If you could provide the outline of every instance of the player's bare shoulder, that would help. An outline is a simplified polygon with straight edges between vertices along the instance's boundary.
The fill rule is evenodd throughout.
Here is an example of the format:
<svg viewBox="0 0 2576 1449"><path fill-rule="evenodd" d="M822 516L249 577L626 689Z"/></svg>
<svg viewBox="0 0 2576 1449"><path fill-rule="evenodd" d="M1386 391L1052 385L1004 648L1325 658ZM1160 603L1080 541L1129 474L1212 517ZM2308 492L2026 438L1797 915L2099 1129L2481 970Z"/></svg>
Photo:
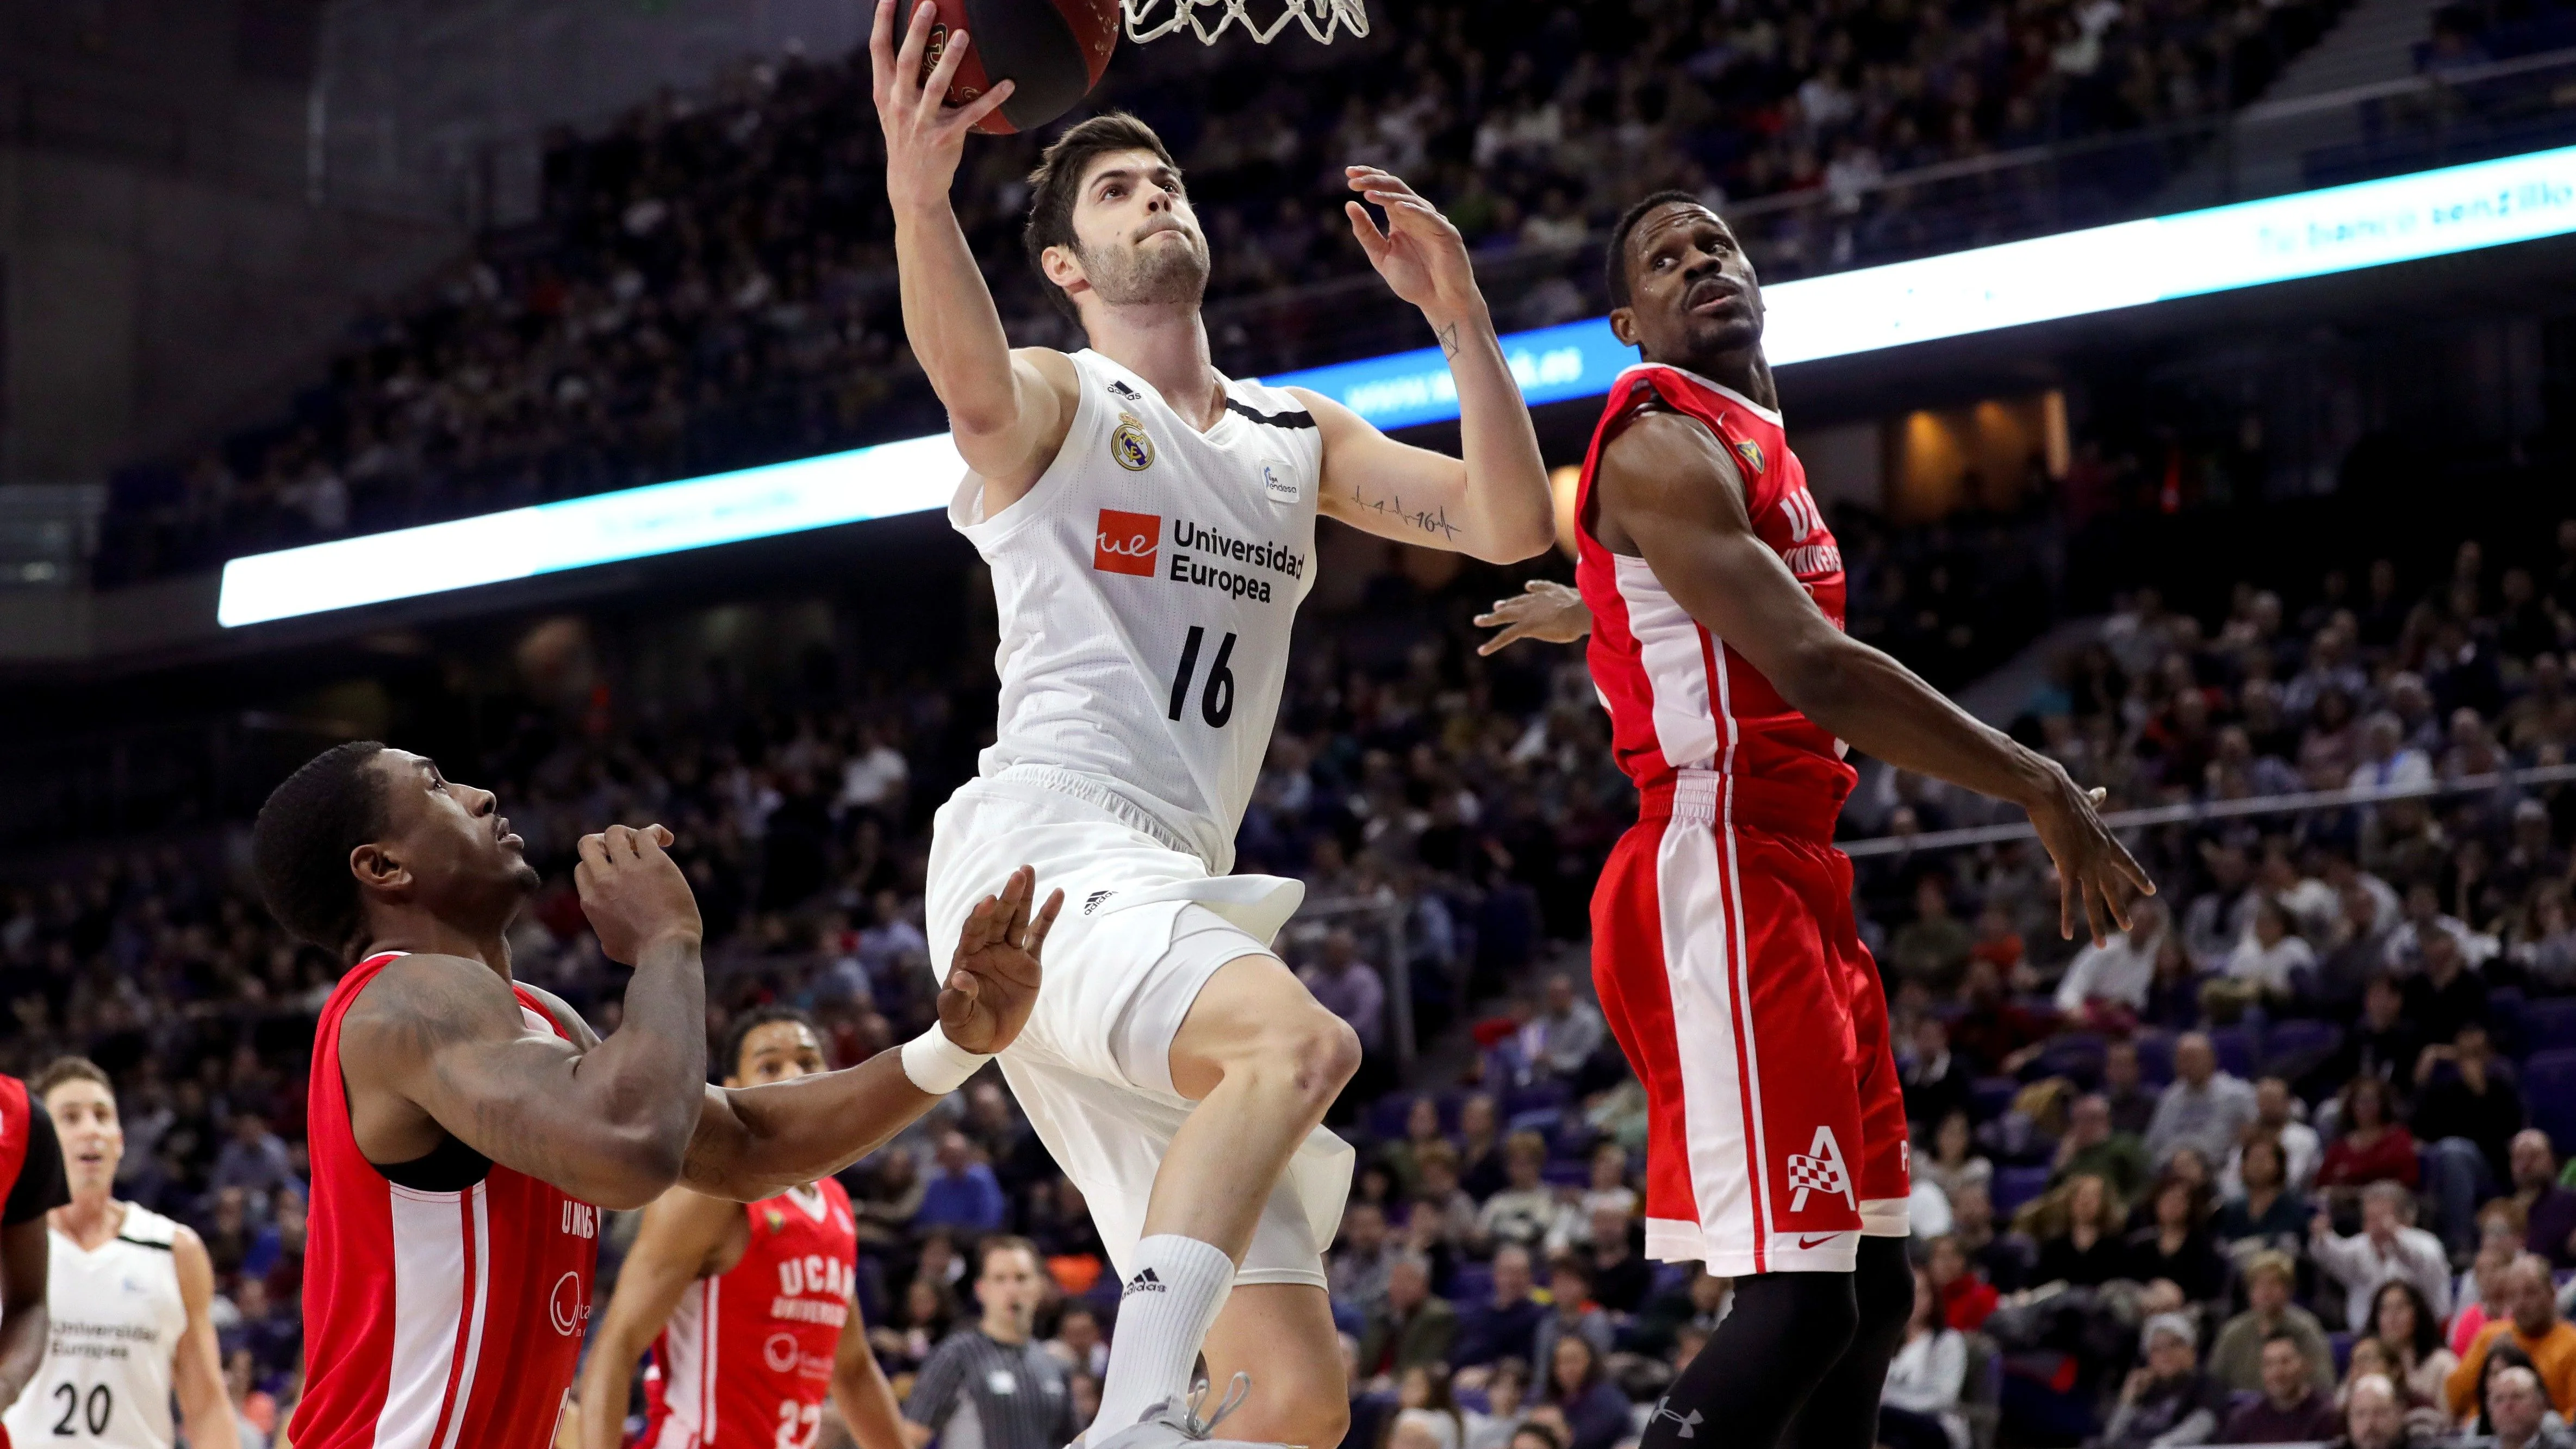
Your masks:
<svg viewBox="0 0 2576 1449"><path fill-rule="evenodd" d="M967 422L951 410L962 453L983 478L984 514L989 520L1028 493L1059 456L1077 414L1081 386L1079 370L1071 356L1055 348L1031 346L1011 349L1017 415L1011 425L984 439L970 439Z"/></svg>
<svg viewBox="0 0 2576 1449"><path fill-rule="evenodd" d="M1731 515L1746 523L1743 479L1733 459L1704 422L1650 397L1629 411L1603 440L1586 526L1613 552L1635 556L1644 553L1635 536L1645 520L1661 515Z"/></svg>
<svg viewBox="0 0 2576 1449"><path fill-rule="evenodd" d="M508 984L481 961L434 953L411 953L387 964L350 1004L341 1026L346 1067L361 1072L389 1052L411 1061L455 1042L490 1036L517 1022L517 1002Z"/></svg>

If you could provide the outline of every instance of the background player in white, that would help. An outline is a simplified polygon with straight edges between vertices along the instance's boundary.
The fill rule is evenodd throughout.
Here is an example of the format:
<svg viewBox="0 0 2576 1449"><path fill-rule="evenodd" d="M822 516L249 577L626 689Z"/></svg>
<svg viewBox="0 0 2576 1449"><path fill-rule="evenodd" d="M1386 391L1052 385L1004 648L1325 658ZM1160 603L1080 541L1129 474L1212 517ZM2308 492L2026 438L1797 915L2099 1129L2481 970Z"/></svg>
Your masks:
<svg viewBox="0 0 2576 1449"><path fill-rule="evenodd" d="M743 1204L675 1186L646 1208L580 1372L578 1403L579 1449L619 1449L637 1364L669 1323L688 1290L701 1279L732 1276L748 1263L769 1274L753 1252L752 1217ZM760 1334L725 1343L714 1370L730 1381L710 1386L709 1397L749 1409L719 1417L703 1406L674 1433L649 1426L644 1443L687 1442L695 1449L772 1449L773 1445L818 1443L819 1421L771 1418L771 1406L788 1397L812 1407L819 1395L792 1352L783 1369L762 1351L773 1325L760 1324ZM858 1449L907 1449L900 1411L869 1344L855 1299L833 1343L829 1395ZM801 1013L768 1007L736 1023L723 1064L727 1090L795 1080L829 1070L818 1034ZM790 1192L823 1197L845 1212L837 1185L824 1194L817 1183ZM762 1302L768 1286L756 1281L742 1286L748 1303ZM700 1324L699 1333L714 1338L727 1330L722 1321ZM665 1366L664 1399L682 1392ZM805 1206L772 1199L782 1213Z"/></svg>
<svg viewBox="0 0 2576 1449"><path fill-rule="evenodd" d="M944 403L970 475L950 514L993 568L1001 626L1001 719L981 771L940 814L929 884L933 948L1004 848L1042 854L1069 900L1031 1027L1004 1057L1004 1070L1043 1141L1082 1189L1126 1285L1092 1446L1161 1443L1197 1430L1179 1403L1203 1343L1213 1383L1258 1366L1234 1431L1264 1439L1329 1446L1344 1434L1348 1401L1319 1258L1348 1190L1349 1154L1319 1121L1358 1063L1357 1039L1310 996L1267 946L1303 891L1297 882L1224 875L1276 712L1294 609L1310 580L1317 512L1380 535L1507 562L1542 552L1554 535L1544 464L1457 230L1392 174L1353 166L1346 209L1357 242L1397 296L1421 309L1447 357L1460 406L1463 460L1396 443L1330 398L1227 379L1214 368L1200 309L1210 258L1177 169L1154 133L1129 116L1098 116L1064 132L1033 179L1028 252L1092 343L1082 354L1012 347L948 198L968 127L1008 95L1004 86L954 110L940 103L971 38L954 32L925 78L934 7L920 4L897 48L892 0L884 0L871 39L908 340Z"/></svg>
<svg viewBox="0 0 2576 1449"><path fill-rule="evenodd" d="M208 1251L193 1229L112 1195L125 1138L107 1073L84 1058L63 1058L46 1067L28 1085L55 1121L72 1200L48 1213L50 1334L46 1357L28 1387L4 1417L10 1440L18 1445L104 1445L122 1449L168 1449L175 1443L172 1404L174 1390L191 1449L238 1449L238 1425L223 1382L219 1349L209 1314L215 1280Z"/></svg>

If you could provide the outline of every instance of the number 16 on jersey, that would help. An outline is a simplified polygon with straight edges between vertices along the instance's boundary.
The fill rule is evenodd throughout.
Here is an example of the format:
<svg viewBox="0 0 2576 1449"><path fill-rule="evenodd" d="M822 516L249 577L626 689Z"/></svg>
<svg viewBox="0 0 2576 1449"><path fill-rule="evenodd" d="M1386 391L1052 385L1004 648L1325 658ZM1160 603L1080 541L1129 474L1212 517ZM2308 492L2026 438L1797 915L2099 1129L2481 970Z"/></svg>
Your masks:
<svg viewBox="0 0 2576 1449"><path fill-rule="evenodd" d="M1210 666L1199 705L1200 715L1208 726L1220 728L1229 722L1234 705L1235 685L1229 662L1238 636L1230 631L1223 635ZM1176 722L1182 719L1206 633L1204 626L1192 625L1188 631L1170 694L1167 718Z"/></svg>

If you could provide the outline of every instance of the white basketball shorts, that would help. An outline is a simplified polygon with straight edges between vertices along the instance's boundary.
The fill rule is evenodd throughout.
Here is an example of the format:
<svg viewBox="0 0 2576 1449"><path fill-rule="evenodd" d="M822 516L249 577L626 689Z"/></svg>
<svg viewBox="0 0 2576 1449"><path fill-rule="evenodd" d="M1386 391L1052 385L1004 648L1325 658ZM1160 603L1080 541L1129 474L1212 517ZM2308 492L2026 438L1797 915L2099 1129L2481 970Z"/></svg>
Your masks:
<svg viewBox="0 0 2576 1449"><path fill-rule="evenodd" d="M1301 882L1262 876L1218 876L1140 809L1089 776L1022 766L964 785L936 814L927 888L927 929L934 972L943 979L966 915L1022 864L1034 867L1040 899L1060 887L1067 900L1045 946L1043 984L1030 1020L1000 1060L1006 1080L1042 1142L1082 1193L1120 1278L1129 1276L1155 1178L1170 1142L1194 1105L1173 1090L1170 1047L1199 990L1228 961L1272 954L1270 940L1303 898ZM1339 1137L1320 1126L1296 1152L1264 1211L1236 1282L1326 1285L1321 1253L1337 1231L1352 1176L1353 1152Z"/></svg>

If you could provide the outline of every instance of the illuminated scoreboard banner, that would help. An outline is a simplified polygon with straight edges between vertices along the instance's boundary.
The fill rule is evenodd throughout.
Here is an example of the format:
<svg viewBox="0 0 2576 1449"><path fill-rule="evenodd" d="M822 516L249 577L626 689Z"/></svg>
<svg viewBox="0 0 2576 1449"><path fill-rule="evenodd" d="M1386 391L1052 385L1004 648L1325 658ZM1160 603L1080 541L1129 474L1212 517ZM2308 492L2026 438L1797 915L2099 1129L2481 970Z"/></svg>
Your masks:
<svg viewBox="0 0 2576 1449"><path fill-rule="evenodd" d="M1775 367L2576 233L2576 146L2096 228L1766 286L1766 351ZM940 434L787 463L234 559L224 567L218 621L232 627L456 590L636 558L941 508L964 471L950 438ZM1330 395L1385 429L1455 419L1455 387L1437 347L1264 378ZM1599 318L1505 336L1504 353L1527 402L1537 404L1598 396L1635 357Z"/></svg>

